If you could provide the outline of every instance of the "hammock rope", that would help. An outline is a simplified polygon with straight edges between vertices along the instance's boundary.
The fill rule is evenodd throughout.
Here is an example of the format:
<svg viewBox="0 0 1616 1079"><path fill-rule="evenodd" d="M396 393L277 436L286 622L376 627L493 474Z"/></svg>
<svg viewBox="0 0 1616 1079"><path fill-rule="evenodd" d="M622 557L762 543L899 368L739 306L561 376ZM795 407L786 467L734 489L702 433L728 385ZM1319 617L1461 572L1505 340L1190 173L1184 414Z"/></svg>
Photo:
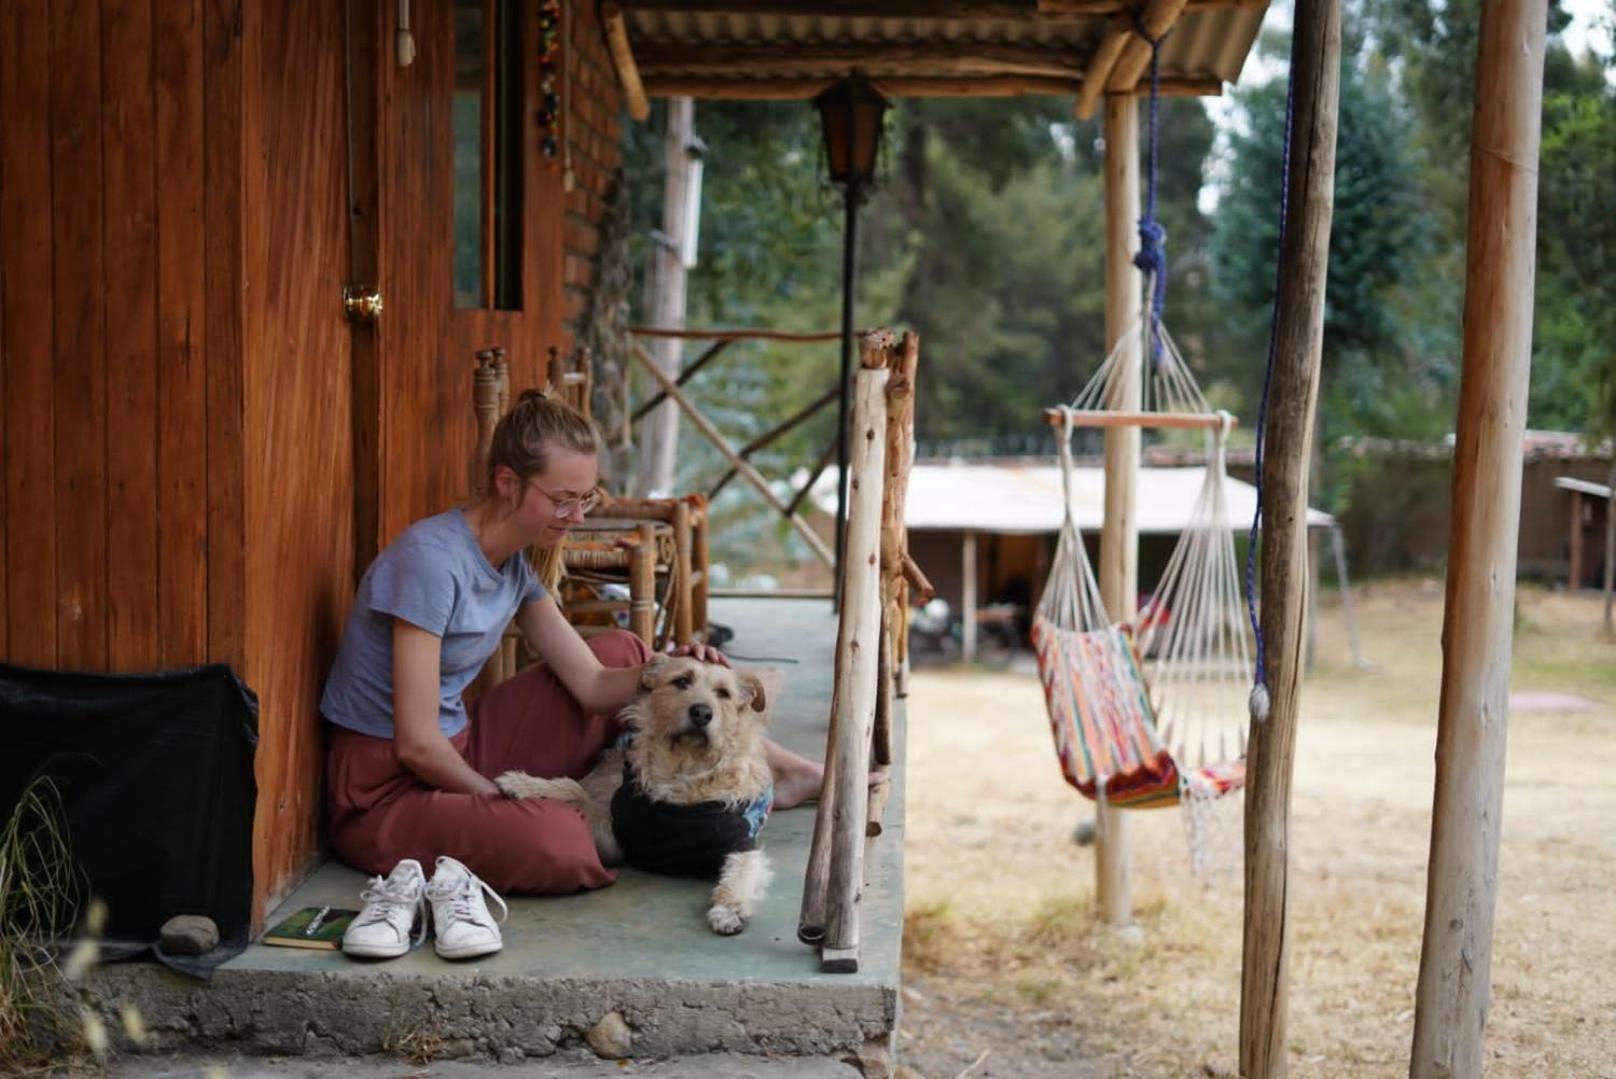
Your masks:
<svg viewBox="0 0 1616 1079"><path fill-rule="evenodd" d="M1246 739L1244 700L1252 667L1226 485L1226 444L1233 417L1212 410L1162 319L1166 293L1165 231L1155 219L1160 43L1139 30L1152 47L1148 185L1135 264L1146 277L1147 307L1121 335L1100 367L1070 404L1059 407L1058 444L1064 512L1054 560L1035 614L1032 635L1058 758L1067 781L1083 794L1117 808L1207 804L1243 786ZM1071 443L1077 413L1118 410L1125 399L1124 377L1141 377L1140 400L1144 411L1219 417L1208 429L1208 463L1188 521L1152 596L1131 626L1115 622L1107 612L1077 526L1073 504ZM1187 817L1193 865L1204 865L1205 814ZM1125 375L1135 332L1141 333L1150 362Z"/></svg>

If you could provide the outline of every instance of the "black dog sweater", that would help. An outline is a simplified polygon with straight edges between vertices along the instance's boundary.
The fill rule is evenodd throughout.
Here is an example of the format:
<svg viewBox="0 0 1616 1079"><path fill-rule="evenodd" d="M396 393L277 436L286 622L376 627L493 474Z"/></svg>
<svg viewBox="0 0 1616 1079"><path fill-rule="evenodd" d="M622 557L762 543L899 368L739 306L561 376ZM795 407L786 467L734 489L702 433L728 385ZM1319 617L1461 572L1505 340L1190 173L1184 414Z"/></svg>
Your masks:
<svg viewBox="0 0 1616 1079"><path fill-rule="evenodd" d="M652 800L642 791L632 770L625 763L624 782L612 799L612 827L627 864L639 869L674 876L715 877L728 854L758 849L757 837L774 803L772 786L753 802L735 807L717 800L681 806Z"/></svg>

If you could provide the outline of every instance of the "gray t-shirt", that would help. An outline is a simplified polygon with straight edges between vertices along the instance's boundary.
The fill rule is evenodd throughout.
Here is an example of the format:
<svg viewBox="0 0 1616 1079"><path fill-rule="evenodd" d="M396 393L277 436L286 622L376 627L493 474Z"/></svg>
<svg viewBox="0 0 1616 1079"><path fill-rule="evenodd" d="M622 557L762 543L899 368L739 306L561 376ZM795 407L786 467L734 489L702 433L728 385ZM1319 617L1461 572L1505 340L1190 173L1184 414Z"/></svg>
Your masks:
<svg viewBox="0 0 1616 1079"><path fill-rule="evenodd" d="M441 638L439 724L445 736L456 736L468 724L462 693L495 651L505 628L521 605L539 600L546 594L520 551L496 569L487 559L459 508L413 523L375 559L362 578L320 706L325 719L358 732L390 739L394 731L393 684L393 619L398 617Z"/></svg>

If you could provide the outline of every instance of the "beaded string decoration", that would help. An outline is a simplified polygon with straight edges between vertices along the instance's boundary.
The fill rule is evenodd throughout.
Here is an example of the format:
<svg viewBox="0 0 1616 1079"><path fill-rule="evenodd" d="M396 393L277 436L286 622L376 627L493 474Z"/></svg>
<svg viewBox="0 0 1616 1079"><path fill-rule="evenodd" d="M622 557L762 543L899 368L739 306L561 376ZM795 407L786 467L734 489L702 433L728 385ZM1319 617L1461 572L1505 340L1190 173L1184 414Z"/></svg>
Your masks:
<svg viewBox="0 0 1616 1079"><path fill-rule="evenodd" d="M547 158L556 159L560 156L561 120L560 60L562 31L561 0L544 0L539 9L539 53L540 105L537 117L541 151Z"/></svg>

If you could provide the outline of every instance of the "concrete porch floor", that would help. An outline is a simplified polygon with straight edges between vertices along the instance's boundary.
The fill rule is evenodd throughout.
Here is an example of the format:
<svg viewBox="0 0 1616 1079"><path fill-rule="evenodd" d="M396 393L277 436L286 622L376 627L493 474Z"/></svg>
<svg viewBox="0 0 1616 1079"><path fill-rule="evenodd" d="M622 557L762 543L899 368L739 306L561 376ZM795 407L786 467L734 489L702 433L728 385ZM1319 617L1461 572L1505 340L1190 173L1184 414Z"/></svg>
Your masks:
<svg viewBox="0 0 1616 1079"><path fill-rule="evenodd" d="M709 885L623 870L616 884L600 891L565 897L511 897L502 953L458 964L439 959L428 942L402 958L382 963L359 962L334 952L254 945L201 986L153 965L103 969L94 992L113 1014L121 1001L137 1002L160 1049L230 1048L249 1053L347 1055L433 1050L441 1057L481 1056L509 1063L575 1048L604 1016L616 1011L632 1032L632 1058L668 1058L715 1052L819 1057L889 1050L897 1023L902 910L904 717L900 712L894 738L899 759L883 837L873 841L862 908L860 972L851 975L820 974L817 952L796 941L795 928L814 813L812 806L774 813L763 834L777 876L749 928L737 938L718 938L702 919ZM714 602L711 617L737 631L728 647L738 666L777 667L786 680L771 709L773 735L786 746L817 759L825 752L836 622L826 601L733 599ZM364 876L332 861L319 868L269 919L309 904L358 907Z"/></svg>

